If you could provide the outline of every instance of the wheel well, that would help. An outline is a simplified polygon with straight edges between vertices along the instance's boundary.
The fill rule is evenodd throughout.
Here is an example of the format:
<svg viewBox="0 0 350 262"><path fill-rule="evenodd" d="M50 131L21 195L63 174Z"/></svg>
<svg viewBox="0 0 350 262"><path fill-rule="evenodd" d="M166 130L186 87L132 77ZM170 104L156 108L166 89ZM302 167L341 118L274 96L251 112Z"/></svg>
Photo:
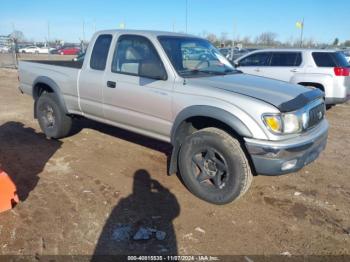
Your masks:
<svg viewBox="0 0 350 262"><path fill-rule="evenodd" d="M193 133L195 131L206 128L211 127L215 127L219 129L221 129L238 139L241 139L241 136L232 128L228 125L221 121L214 118L200 116L202 117L192 117L186 120L186 122L191 124Z"/></svg>
<svg viewBox="0 0 350 262"><path fill-rule="evenodd" d="M34 100L36 100L40 97L42 93L46 92L49 93L53 93L54 91L49 85L42 83L38 83L34 86L33 91L33 96Z"/></svg>
<svg viewBox="0 0 350 262"><path fill-rule="evenodd" d="M172 140L173 145L173 149L169 169L169 174L173 174L177 172L178 167L177 166L177 159L180 148L182 143L186 137L190 135L196 131L209 127L215 127L223 130L235 138L241 143L243 143L243 139L233 128L221 121L211 117L195 116L196 117L191 117L185 120L180 124L175 133L175 137L173 141Z"/></svg>
<svg viewBox="0 0 350 262"><path fill-rule="evenodd" d="M301 83L297 83L300 85L305 86L312 86L319 89L324 92L325 92L324 86L322 84L313 82L299 82Z"/></svg>

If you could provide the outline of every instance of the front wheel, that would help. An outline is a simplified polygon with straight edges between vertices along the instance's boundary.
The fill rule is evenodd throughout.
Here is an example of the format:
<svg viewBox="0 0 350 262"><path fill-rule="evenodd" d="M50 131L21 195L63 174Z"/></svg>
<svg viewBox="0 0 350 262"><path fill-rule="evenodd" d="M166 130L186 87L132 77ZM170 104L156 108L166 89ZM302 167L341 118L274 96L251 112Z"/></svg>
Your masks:
<svg viewBox="0 0 350 262"><path fill-rule="evenodd" d="M243 150L239 142L223 130L215 128L205 128L194 133L187 137L180 150L179 157L179 168L181 176L185 184L192 193L198 197L208 202L216 204L225 204L237 199L247 191L252 181L252 175L249 163Z"/></svg>
<svg viewBox="0 0 350 262"><path fill-rule="evenodd" d="M66 115L66 114L61 107L59 101L58 103L57 96L53 93L43 93L38 99L36 106L36 112L38 119L39 124L42 130L48 138L53 138L58 139L66 136L70 133L72 125L72 118Z"/></svg>

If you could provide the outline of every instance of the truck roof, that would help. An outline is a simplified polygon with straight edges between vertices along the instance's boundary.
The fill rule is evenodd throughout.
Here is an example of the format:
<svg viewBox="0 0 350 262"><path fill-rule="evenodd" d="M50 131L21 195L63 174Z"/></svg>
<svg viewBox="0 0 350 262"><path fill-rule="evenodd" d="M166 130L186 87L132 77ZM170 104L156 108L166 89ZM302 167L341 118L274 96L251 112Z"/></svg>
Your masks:
<svg viewBox="0 0 350 262"><path fill-rule="evenodd" d="M165 31L144 30L138 30L122 29L118 30L116 29L112 29L110 30L106 30L98 31L97 34L113 34L117 33L130 34L137 34L145 36L150 36L154 37L163 36L173 36L188 37L192 37L199 38L198 36L182 33L169 32Z"/></svg>

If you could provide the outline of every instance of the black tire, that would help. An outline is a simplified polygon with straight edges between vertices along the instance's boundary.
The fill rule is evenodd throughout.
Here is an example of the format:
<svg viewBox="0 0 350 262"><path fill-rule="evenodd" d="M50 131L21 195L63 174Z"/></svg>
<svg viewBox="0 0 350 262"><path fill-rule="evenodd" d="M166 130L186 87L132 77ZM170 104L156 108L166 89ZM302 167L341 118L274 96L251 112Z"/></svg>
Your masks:
<svg viewBox="0 0 350 262"><path fill-rule="evenodd" d="M237 140L221 129L213 128L205 128L194 133L186 138L179 152L179 166L180 174L185 184L192 193L198 197L208 202L219 205L228 203L241 197L249 188L253 177L250 168L249 162L238 140Z"/></svg>
<svg viewBox="0 0 350 262"><path fill-rule="evenodd" d="M72 126L72 118L66 115L58 102L57 97L54 93L43 93L38 99L36 106L36 113L41 130L43 131L48 138L53 138L57 139L62 138L66 136L70 133Z"/></svg>

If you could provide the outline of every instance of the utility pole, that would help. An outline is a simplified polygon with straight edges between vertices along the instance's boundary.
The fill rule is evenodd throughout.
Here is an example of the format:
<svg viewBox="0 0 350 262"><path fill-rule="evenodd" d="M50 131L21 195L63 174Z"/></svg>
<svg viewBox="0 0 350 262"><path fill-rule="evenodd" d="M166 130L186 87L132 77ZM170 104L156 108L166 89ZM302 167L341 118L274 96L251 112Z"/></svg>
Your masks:
<svg viewBox="0 0 350 262"><path fill-rule="evenodd" d="M233 18L233 24L232 31L233 29L232 34L232 38L231 51L228 57L229 60L232 60L233 59L233 55L235 43L235 22Z"/></svg>
<svg viewBox="0 0 350 262"><path fill-rule="evenodd" d="M176 22L174 17L172 27L173 32L175 32L175 24Z"/></svg>
<svg viewBox="0 0 350 262"><path fill-rule="evenodd" d="M49 48L50 38L50 23L48 20L47 25L47 44Z"/></svg>
<svg viewBox="0 0 350 262"><path fill-rule="evenodd" d="M96 31L96 19L94 19L93 26L94 34Z"/></svg>
<svg viewBox="0 0 350 262"><path fill-rule="evenodd" d="M83 19L82 30L83 36L82 37L83 39L82 40L84 44L85 40L85 22Z"/></svg>
<svg viewBox="0 0 350 262"><path fill-rule="evenodd" d="M188 0L186 0L186 12L185 10L186 14L186 22L185 20L186 26L186 34L188 31Z"/></svg>
<svg viewBox="0 0 350 262"><path fill-rule="evenodd" d="M302 47L303 43L303 39L304 25L304 17L302 20L301 28L300 43L300 47Z"/></svg>

